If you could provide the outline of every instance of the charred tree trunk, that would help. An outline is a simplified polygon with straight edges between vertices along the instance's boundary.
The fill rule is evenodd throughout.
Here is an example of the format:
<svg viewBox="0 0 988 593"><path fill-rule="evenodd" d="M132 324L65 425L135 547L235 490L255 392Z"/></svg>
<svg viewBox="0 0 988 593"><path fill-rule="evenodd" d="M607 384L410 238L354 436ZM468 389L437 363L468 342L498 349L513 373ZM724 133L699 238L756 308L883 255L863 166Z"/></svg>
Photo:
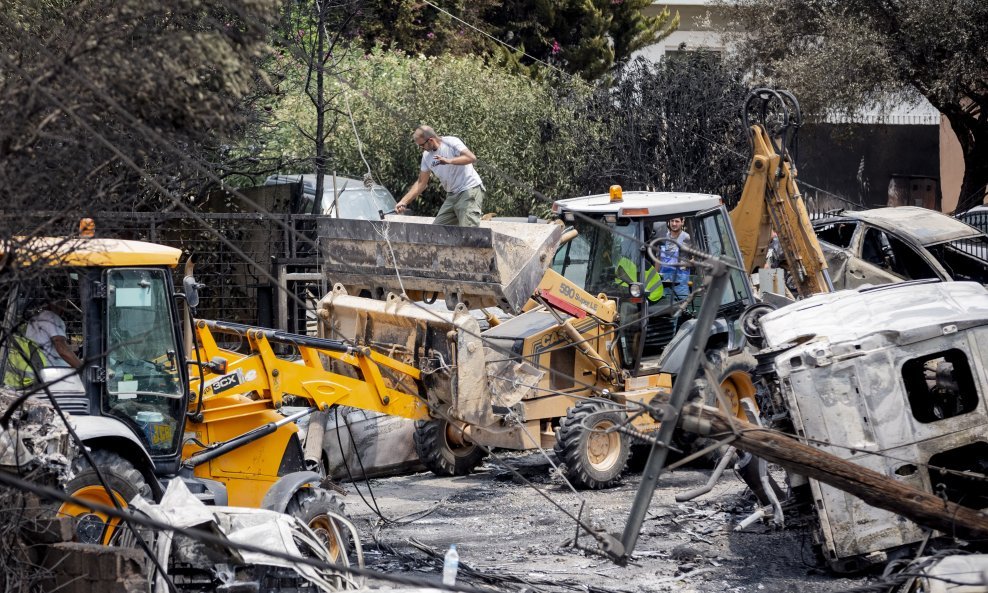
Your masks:
<svg viewBox="0 0 988 593"><path fill-rule="evenodd" d="M313 207L313 214L321 214L325 171L325 122L326 100L324 88L325 80L325 9L323 2L316 1L317 12L316 25L318 29L314 59L314 73L316 80L316 90L313 100L316 111L316 121L314 171L316 176L315 192Z"/></svg>
<svg viewBox="0 0 988 593"><path fill-rule="evenodd" d="M820 481L856 496L872 506L896 513L926 527L961 536L983 538L988 537L988 514L944 500L935 495L902 484L879 473L802 443L781 433L733 418L729 419L716 408L692 404L684 409L682 422L685 429L696 433L726 436L736 431L737 439L731 443L736 448L750 453L800 474Z"/></svg>

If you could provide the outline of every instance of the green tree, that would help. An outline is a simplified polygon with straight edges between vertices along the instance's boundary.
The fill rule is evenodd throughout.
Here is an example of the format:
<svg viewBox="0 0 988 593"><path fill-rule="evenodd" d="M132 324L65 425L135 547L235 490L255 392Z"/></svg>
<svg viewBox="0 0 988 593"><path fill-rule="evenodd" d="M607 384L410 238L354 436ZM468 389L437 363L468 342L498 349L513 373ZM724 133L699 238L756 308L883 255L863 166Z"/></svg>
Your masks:
<svg viewBox="0 0 988 593"><path fill-rule="evenodd" d="M367 54L350 55L341 65L341 75L333 80L336 109L348 116L339 118L327 136L328 150L334 157L331 170L356 177L369 168L375 178L399 197L417 177L421 153L411 141L411 132L417 124L428 123L441 134L459 136L479 158L478 169L489 191L484 210L502 215L546 214L548 206L532 193L532 188L552 198L570 197L580 191L575 182L581 167L580 144L601 142L601 125L586 118L585 103L592 89L575 79L553 82L537 81L485 63L481 58L468 56L439 58L407 55L403 52L378 48ZM272 125L259 155L262 159L298 163L296 171L307 172L304 162L312 156L312 144L305 138L315 126L314 115L306 100L287 86L300 84L298 79L285 81L272 117L289 125ZM418 213L433 214L444 196L436 183L415 203Z"/></svg>
<svg viewBox="0 0 988 593"><path fill-rule="evenodd" d="M806 113L853 113L861 109L892 104L911 94L921 94L948 119L961 144L965 166L959 211L983 202L988 181L988 67L984 52L988 42L988 4L979 0L745 0L723 6L733 17L733 27L745 33L739 35L739 54L746 65L776 85L791 89L799 97Z"/></svg>
<svg viewBox="0 0 988 593"><path fill-rule="evenodd" d="M465 23L473 24L478 22L484 10L497 6L497 0L439 0L432 6L421 0L361 0L358 12L358 24L353 33L352 39L368 51L376 46L392 47L413 54L421 54L429 56L448 54L462 55L482 51L487 47L486 39L479 37Z"/></svg>
<svg viewBox="0 0 988 593"><path fill-rule="evenodd" d="M624 63L634 51L667 37L679 25L679 14L672 14L667 8L652 18L644 15L641 10L653 3L647 0L509 0L500 6L485 12L484 21L489 24L493 36L524 52L511 52L500 45L492 44L492 48L502 56L502 60L530 67L539 63L531 58L554 65L588 80L596 79L606 73L616 64Z"/></svg>
<svg viewBox="0 0 988 593"><path fill-rule="evenodd" d="M441 2L417 0L364 0L356 37L366 50L377 44L399 49L413 54L434 55L481 53L494 57L498 62L530 75L537 75L546 63L589 80L597 79L614 66L627 60L634 51L668 36L678 26L679 16L666 9L655 17L644 16L642 10L653 3L649 0L504 0L456 0Z"/></svg>

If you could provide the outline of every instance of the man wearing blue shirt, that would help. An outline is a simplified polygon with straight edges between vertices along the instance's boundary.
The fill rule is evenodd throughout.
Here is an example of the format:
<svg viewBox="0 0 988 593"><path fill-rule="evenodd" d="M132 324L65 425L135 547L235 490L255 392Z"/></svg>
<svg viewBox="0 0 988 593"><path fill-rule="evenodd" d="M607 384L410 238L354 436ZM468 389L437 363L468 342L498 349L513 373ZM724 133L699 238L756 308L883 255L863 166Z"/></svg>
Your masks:
<svg viewBox="0 0 988 593"><path fill-rule="evenodd" d="M673 293L677 299L682 299L688 296L690 291L689 282L689 269L681 259L680 246L691 246L691 237L684 229L684 220L680 218L673 218L666 222L667 230L666 238L676 241L663 241L660 247L660 273L664 281L672 282Z"/></svg>

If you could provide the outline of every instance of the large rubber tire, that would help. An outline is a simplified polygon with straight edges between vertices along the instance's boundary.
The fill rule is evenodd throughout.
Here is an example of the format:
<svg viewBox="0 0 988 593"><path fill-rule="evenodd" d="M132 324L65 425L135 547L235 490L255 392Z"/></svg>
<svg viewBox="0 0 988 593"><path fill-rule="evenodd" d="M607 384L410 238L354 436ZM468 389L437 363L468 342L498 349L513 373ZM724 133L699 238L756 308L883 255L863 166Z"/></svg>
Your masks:
<svg viewBox="0 0 988 593"><path fill-rule="evenodd" d="M747 352L743 352L729 357L724 353L719 353L711 356L714 360L713 371L723 391L730 409L725 410L729 415L745 421L749 420L740 402L743 399L748 399L755 404L757 391L752 379L752 374L757 364L756 358ZM723 409L723 406L713 391L708 391L705 404Z"/></svg>
<svg viewBox="0 0 988 593"><path fill-rule="evenodd" d="M475 444L457 444L457 439L452 438L448 431L458 430L444 419L433 419L422 421L416 421L414 439L416 451L420 460L430 471L439 476L455 476L468 475L481 464L486 456L486 450Z"/></svg>
<svg viewBox="0 0 988 593"><path fill-rule="evenodd" d="M740 402L744 399L750 400L753 409L757 411L756 394L757 390L752 379L752 374L757 364L756 359L745 351L729 357L725 351L708 353L708 359L711 363L713 375L719 383L726 401L721 401L713 389L706 391L703 404L719 408L730 416L750 422L746 409ZM697 451L710 445L713 441L708 438L687 439L688 443L687 452ZM702 457L706 463L717 464L727 447L724 446L709 452Z"/></svg>
<svg viewBox="0 0 988 593"><path fill-rule="evenodd" d="M110 451L95 449L90 454L96 466L112 491L120 506L126 508L131 500L138 495L149 500L152 498L152 490L142 474L131 462ZM118 531L120 520L110 518L103 513L93 511L83 506L72 503L63 503L58 509L58 515L76 517L76 540L83 543L110 544ZM75 477L65 485L65 492L75 498L111 507L113 503L110 495L101 484L95 471L82 456L74 462Z"/></svg>
<svg viewBox="0 0 988 593"><path fill-rule="evenodd" d="M324 544L332 561L339 561L344 553L350 549L351 535L347 526L332 517L330 513L346 517L344 505L335 495L321 488L307 487L297 491L286 507L285 513L297 518L307 525Z"/></svg>
<svg viewBox="0 0 988 593"><path fill-rule="evenodd" d="M566 477L574 487L586 489L601 489L611 487L619 483L622 474L626 467L630 453L630 442L626 435L616 431L606 432L602 431L625 423L628 417L622 412L608 407L602 402L584 401L570 408L566 416L562 418L556 432L555 454L566 470Z"/></svg>

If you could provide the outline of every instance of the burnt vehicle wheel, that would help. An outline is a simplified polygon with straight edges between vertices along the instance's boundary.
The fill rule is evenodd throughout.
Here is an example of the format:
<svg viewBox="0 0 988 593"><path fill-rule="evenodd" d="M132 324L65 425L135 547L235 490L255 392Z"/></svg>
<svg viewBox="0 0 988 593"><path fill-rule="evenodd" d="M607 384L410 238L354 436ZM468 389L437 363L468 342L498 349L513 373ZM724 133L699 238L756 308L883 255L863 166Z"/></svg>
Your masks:
<svg viewBox="0 0 988 593"><path fill-rule="evenodd" d="M585 401L571 407L557 428L554 452L566 469L567 478L575 487L589 489L602 489L617 485L627 464L630 452L630 442L627 436L613 429L627 422L627 417L623 412L608 407L601 402Z"/></svg>
<svg viewBox="0 0 988 593"><path fill-rule="evenodd" d="M729 357L724 353L714 356L716 361L713 367L714 374L717 379L726 398L725 402L719 401L715 393L711 391L707 393L704 404L712 406L716 406L732 416L742 420L749 420L741 401L745 399L750 400L757 411L756 396L757 391L752 378L752 374L757 364L753 356L745 352ZM724 410L725 403L730 408Z"/></svg>
<svg viewBox="0 0 988 593"><path fill-rule="evenodd" d="M324 544L329 556L334 562L340 560L343 554L349 551L351 535L347 526L337 519L333 515L347 516L343 504L336 496L321 488L304 488L296 492L288 504L285 513L297 518L307 525Z"/></svg>
<svg viewBox="0 0 988 593"><path fill-rule="evenodd" d="M414 437L415 448L421 462L433 473L440 476L453 476L468 475L481 464L486 456L486 451L481 447L465 439L462 428L443 419L416 421Z"/></svg>
<svg viewBox="0 0 988 593"><path fill-rule="evenodd" d="M151 489L141 472L130 462L116 454L105 450L93 450L90 454L99 471L112 491L112 496L101 483L96 472L83 457L78 459L73 463L76 476L65 485L65 493L82 501L113 507L113 497L118 501L121 507L126 508L131 500L138 495L150 499L152 495ZM56 513L61 516L70 516L76 519L76 540L83 543L110 544L119 529L121 519L111 518L104 513L92 510L81 504L62 503Z"/></svg>
<svg viewBox="0 0 988 593"><path fill-rule="evenodd" d="M722 402L713 389L705 390L703 404L715 407L738 419L751 422L756 419L749 417L750 413L758 413L756 398L757 390L751 377L757 363L753 356L744 352L729 357L725 351L708 353L713 375L718 382L725 397ZM710 445L713 441L706 438L698 438L685 434L680 442L685 445L684 451L688 453L697 451ZM715 463L720 459L725 446L711 451L702 457L708 462ZM747 407L741 401L749 400Z"/></svg>

